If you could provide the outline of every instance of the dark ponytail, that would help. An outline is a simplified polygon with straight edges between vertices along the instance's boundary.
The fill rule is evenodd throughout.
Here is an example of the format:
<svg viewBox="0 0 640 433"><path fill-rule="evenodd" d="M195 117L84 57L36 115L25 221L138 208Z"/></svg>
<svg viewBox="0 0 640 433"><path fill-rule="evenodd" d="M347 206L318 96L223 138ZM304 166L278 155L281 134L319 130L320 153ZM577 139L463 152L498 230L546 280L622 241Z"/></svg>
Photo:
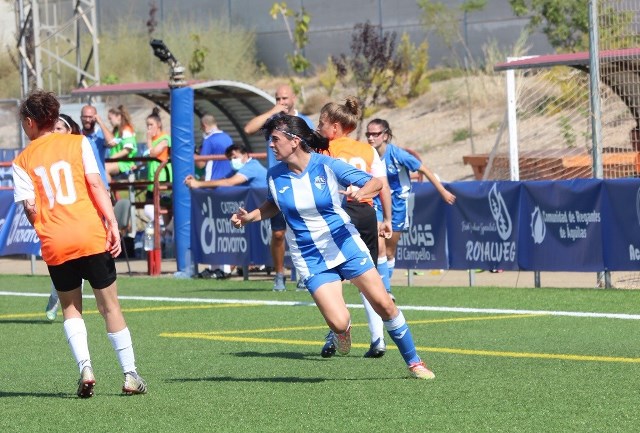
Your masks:
<svg viewBox="0 0 640 433"><path fill-rule="evenodd" d="M299 138L302 144L303 150L307 152L316 151L322 151L328 149L329 142L328 139L322 136L316 131L312 130L302 118L280 113L273 116L266 121L262 128L266 140L268 140L275 129L286 134L295 136Z"/></svg>

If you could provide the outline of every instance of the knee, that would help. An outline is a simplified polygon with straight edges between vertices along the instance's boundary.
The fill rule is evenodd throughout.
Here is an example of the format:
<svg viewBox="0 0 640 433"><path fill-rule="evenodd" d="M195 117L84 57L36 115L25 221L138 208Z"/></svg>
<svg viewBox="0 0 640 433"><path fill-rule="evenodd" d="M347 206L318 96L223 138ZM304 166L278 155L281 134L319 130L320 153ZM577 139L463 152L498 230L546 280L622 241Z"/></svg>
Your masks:
<svg viewBox="0 0 640 433"><path fill-rule="evenodd" d="M371 304L373 308L380 317L385 321L389 320L396 316L398 311L396 305L388 294L385 298L376 302Z"/></svg>
<svg viewBox="0 0 640 433"><path fill-rule="evenodd" d="M331 318L331 320L327 320L327 323L332 331L339 334L346 332L349 326L350 322L350 318L349 313L340 317Z"/></svg>
<svg viewBox="0 0 640 433"><path fill-rule="evenodd" d="M285 238L285 231L273 231L272 234L272 242L274 241L279 242L283 242Z"/></svg>

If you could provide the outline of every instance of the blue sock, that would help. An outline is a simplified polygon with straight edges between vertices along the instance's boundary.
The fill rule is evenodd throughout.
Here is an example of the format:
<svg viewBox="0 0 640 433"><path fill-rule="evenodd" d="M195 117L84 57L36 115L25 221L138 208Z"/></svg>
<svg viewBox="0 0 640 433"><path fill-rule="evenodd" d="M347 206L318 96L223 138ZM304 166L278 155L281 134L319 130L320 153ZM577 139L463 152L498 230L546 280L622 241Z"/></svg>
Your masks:
<svg viewBox="0 0 640 433"><path fill-rule="evenodd" d="M384 257L378 257L377 267L379 274L380 274L385 288L388 293L391 293L391 288L390 279L388 273L387 259L385 255Z"/></svg>
<svg viewBox="0 0 640 433"><path fill-rule="evenodd" d="M388 260L387 263L388 273L389 279L391 279L394 271L395 265L395 258Z"/></svg>
<svg viewBox="0 0 640 433"><path fill-rule="evenodd" d="M384 325L388 333L398 348L407 365L417 362L420 362L421 360L417 353L411 332L401 311L399 311L396 317L388 321L384 321Z"/></svg>

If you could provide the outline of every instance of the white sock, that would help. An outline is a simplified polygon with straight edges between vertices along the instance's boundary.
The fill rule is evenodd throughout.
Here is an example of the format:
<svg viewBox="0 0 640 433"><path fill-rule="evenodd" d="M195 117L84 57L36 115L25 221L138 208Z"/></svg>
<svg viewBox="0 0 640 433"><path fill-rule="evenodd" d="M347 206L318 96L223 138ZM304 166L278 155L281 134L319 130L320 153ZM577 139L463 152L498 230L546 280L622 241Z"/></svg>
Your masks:
<svg viewBox="0 0 640 433"><path fill-rule="evenodd" d="M377 342L375 341L384 342L384 326L382 318L376 313L369 302L364 295L360 293L363 303L368 323L369 330L371 335L371 342Z"/></svg>
<svg viewBox="0 0 640 433"><path fill-rule="evenodd" d="M107 333L108 337L111 342L112 346L116 352L117 357L124 373L136 371L135 360L130 332L126 326L124 329L115 333Z"/></svg>
<svg viewBox="0 0 640 433"><path fill-rule="evenodd" d="M90 356L88 346L87 332L84 320L81 318L72 318L64 321L63 324L65 334L75 360L81 372L85 366L91 366Z"/></svg>

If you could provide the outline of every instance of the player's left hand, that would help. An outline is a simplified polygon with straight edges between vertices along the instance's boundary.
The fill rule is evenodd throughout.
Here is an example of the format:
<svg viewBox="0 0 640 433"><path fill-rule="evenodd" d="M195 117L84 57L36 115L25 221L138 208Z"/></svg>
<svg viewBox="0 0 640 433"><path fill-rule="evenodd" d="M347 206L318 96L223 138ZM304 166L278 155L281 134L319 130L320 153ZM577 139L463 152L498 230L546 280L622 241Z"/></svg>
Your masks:
<svg viewBox="0 0 640 433"><path fill-rule="evenodd" d="M391 222L389 221L383 221L378 223L378 231L379 237L383 237L385 239L390 239L392 236L392 229Z"/></svg>
<svg viewBox="0 0 640 433"><path fill-rule="evenodd" d="M114 258L120 255L122 248L120 241L120 234L118 229L117 224L113 224L108 228L107 233L106 245L105 247L106 251L110 253Z"/></svg>

